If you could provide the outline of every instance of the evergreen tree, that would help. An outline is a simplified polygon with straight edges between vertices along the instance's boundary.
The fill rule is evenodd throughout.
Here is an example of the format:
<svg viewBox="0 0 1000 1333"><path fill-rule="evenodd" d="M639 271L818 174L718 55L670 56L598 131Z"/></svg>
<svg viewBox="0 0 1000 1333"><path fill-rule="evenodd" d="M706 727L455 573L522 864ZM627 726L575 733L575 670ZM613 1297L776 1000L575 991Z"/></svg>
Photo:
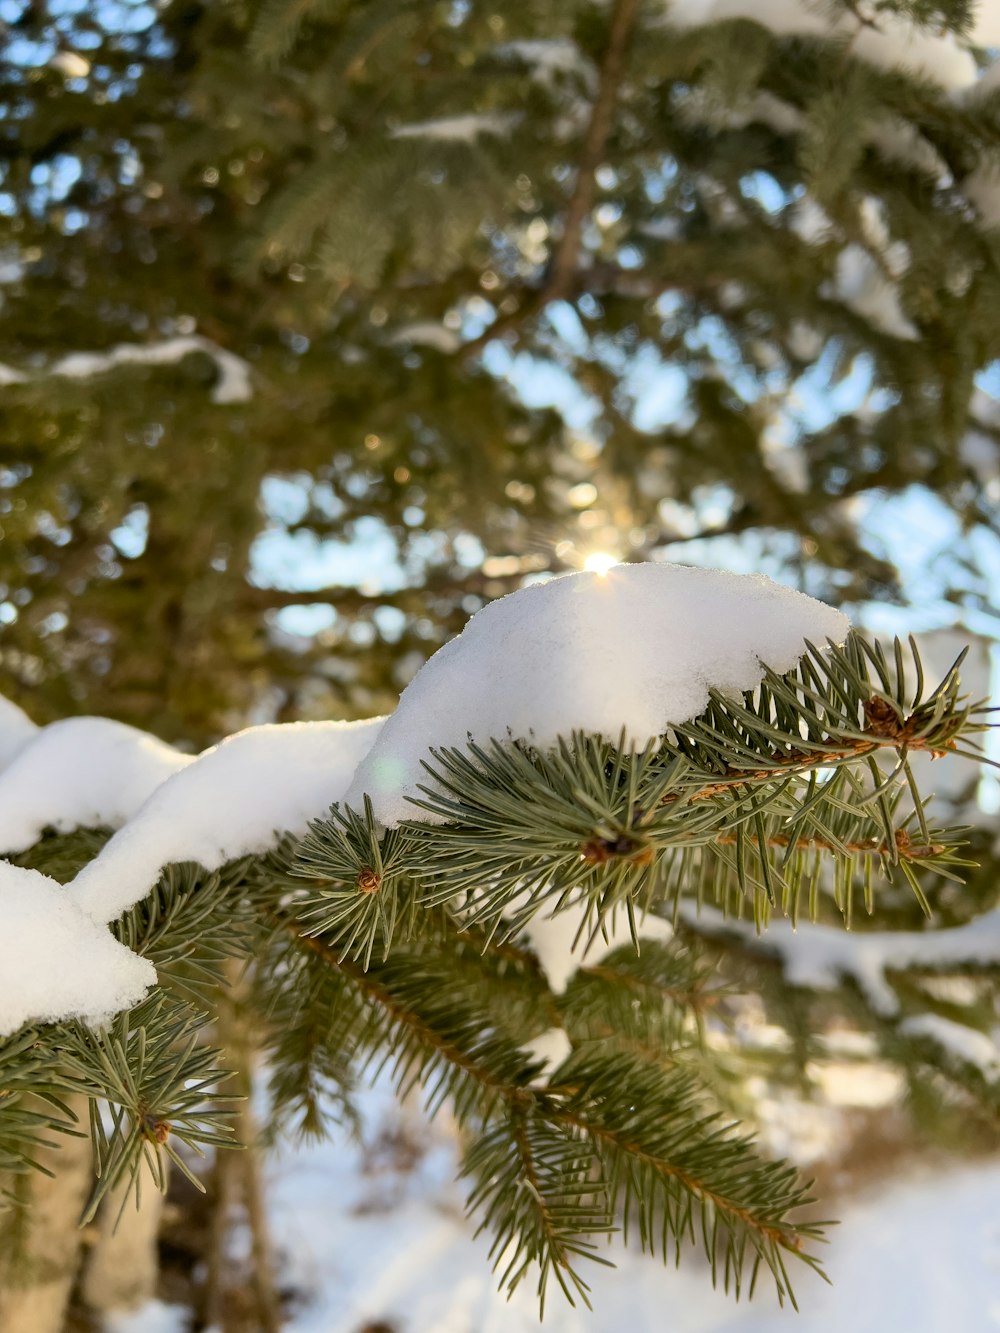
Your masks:
<svg viewBox="0 0 1000 1333"><path fill-rule="evenodd" d="M769 567L838 602L906 595L871 510L872 498L929 491L971 538L968 559L943 571L936 592L986 607L997 437L974 377L997 357L996 195L990 190L1000 132L992 77L974 82L982 47L997 39L989 14L968 4L694 5L445 5L199 6L69 13L11 2L6 68L4 489L5 687L14 698L40 683L51 716L89 710L152 726L171 740L209 741L259 706L286 716L364 714L389 705L408 675L481 604L533 572L577 567L593 549L630 557L715 551L696 537L747 533ZM400 562L394 573L360 578L331 554L304 587L284 585L269 551L310 552L360 533ZM131 361L65 363L62 357L132 347Z"/></svg>
<svg viewBox="0 0 1000 1333"><path fill-rule="evenodd" d="M930 497L968 541L927 593L990 610L998 422L982 375L997 358L999 106L988 49L1000 43L991 15L969 3L667 4L245 4L67 11L10 1L1 221L5 228L0 669L7 692L42 722L85 711L139 723L169 741L200 747L253 717L362 716L390 707L409 674L486 602L534 575L579 567L589 554L706 559L738 535L766 567L841 605L908 596L872 511L876 497ZM158 989L104 1029L34 1016L0 1045L0 1162L7 1198L5 1254L23 1257L36 1166L88 1110L97 1181L87 1216L138 1178L191 1167L176 1143L218 1147L232 1140L220 1085L248 1024L267 1058L276 1119L310 1131L349 1114L352 1083L388 1056L399 1082L452 1105L466 1135L470 1204L494 1236L500 1277L582 1294L588 1252L624 1219L635 1241L664 1255L702 1243L718 1279L740 1292L764 1269L788 1293L787 1259L816 1257L805 1185L730 1124L755 1117L747 1066L800 1086L840 1025L869 1034L873 1050L905 1071L927 1126L973 1120L995 1144L998 1101L982 1046L996 1014L995 867L987 834L971 835L984 868L956 890L961 835L937 830L911 782L910 756L963 748L979 723L954 671L928 689L918 659L856 635L737 696L726 692L648 751L593 734L438 750L434 791L395 829L355 803L253 855L157 864L155 887L114 916L114 937L157 968ZM806 986L773 914L877 931L877 974L854 972L847 954ZM61 822L53 810L32 845L2 849L62 882L93 864L116 816ZM627 937L608 957L552 975L536 930L554 908L553 928ZM749 992L789 1039L764 1057L719 1034ZM232 960L254 964L222 1054L204 1039L225 1006ZM384 543L384 574L340 577L354 539ZM290 545L321 557L308 587L284 586L277 559ZM670 939L627 940L669 918ZM934 952L924 913L950 942Z"/></svg>
<svg viewBox="0 0 1000 1333"><path fill-rule="evenodd" d="M470 1208L492 1234L500 1281L511 1289L530 1274L543 1305L551 1281L570 1299L587 1298L584 1259L602 1259L600 1237L619 1230L666 1261L699 1244L717 1280L739 1295L768 1272L780 1297L793 1297L789 1259L818 1264L807 1187L787 1163L770 1161L732 1118L741 1083L738 1052L720 1041L738 973L723 987L703 942L748 914L765 933L772 913L829 922L896 905L902 887L941 925L940 890L963 866L955 834L929 826L909 758L963 751L983 725L962 695L957 668L929 690L915 649L892 660L862 636L796 653L798 665L780 674L747 664L746 646L769 639L782 656L804 625L838 624L815 602L804 620L787 593L762 594L717 574L626 566L606 582L590 575L521 594L429 668L388 723L250 729L171 775L108 843L98 831L50 833L25 848L44 816L36 798L50 769L36 759L49 729L14 758L5 781L26 799L3 833L15 858L0 883L6 981L0 999L6 1091L0 1122L9 1193L6 1286L15 1291L32 1226L30 1171L40 1145L74 1129L74 1106L89 1104L96 1180L85 1218L141 1174L161 1184L167 1161L190 1175L189 1148L228 1147L223 1059L198 1034L225 1011L233 958L250 970L239 1023L265 1054L277 1122L311 1133L350 1113L352 1085L377 1063L389 1061L400 1095L419 1083L432 1110L449 1104L463 1130ZM947 1099L995 1126L997 1085L977 1055L996 1004L997 938L994 888L960 906L963 927L882 938L839 1006L886 1056L917 1071L930 1064ZM632 717L636 674L661 702L715 675L729 683L691 723L676 723L645 749L582 730L552 742L543 731L552 696L531 664L501 692L504 710L533 687L506 740L431 750L425 781L413 788L407 767L440 722L442 701L470 719L457 678L481 693L483 669L513 670L549 624L548 666L559 681L580 675L569 704L586 716L595 669L585 661L588 615L635 617L637 588L646 630L603 657L598 679L623 679L610 707ZM801 1078L832 1022L787 995L791 975L760 985L777 1012L791 1011L784 1077ZM656 601L680 586L690 609L708 607L713 629L663 663L662 633L675 627ZM99 798L72 786L69 799L49 796L50 822L65 829ZM937 1013L932 982L965 975L976 995ZM269 832L340 795L303 837ZM96 747L83 758L98 773L112 761ZM142 999L148 980L140 960L155 964L157 989ZM693 909L709 902L727 914L704 921ZM74 879L63 891L37 868ZM540 709L537 743L523 730ZM791 640L773 636L789 617Z"/></svg>

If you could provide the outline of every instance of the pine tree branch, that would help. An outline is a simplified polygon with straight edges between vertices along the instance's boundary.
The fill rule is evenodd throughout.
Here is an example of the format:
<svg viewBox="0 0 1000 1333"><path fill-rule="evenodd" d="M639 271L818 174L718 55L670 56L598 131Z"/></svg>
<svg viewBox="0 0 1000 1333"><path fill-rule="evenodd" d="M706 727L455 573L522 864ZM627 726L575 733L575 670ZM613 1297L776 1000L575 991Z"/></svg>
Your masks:
<svg viewBox="0 0 1000 1333"><path fill-rule="evenodd" d="M585 134L574 186L563 220L562 234L541 288L533 292L514 309L498 317L481 335L461 347L463 359L473 356L511 327L540 312L551 302L564 299L572 294L576 286L584 223L592 209L596 192L596 173L604 159L625 68L626 55L639 12L640 0L615 0L611 16L607 46L599 70L597 92Z"/></svg>
<svg viewBox="0 0 1000 1333"><path fill-rule="evenodd" d="M431 1048L451 1065L469 1076L487 1092L510 1100L516 1095L525 1091L496 1076L485 1066L471 1057L462 1049L442 1036L416 1011L402 1003L396 995L361 965L342 955L339 951L315 936L303 933L296 923L277 911L271 911L272 918L304 948L321 958L325 964L347 977L392 1020L413 1033L421 1043Z"/></svg>
<svg viewBox="0 0 1000 1333"><path fill-rule="evenodd" d="M380 606L390 606L408 612L425 611L427 599L437 597L459 598L468 594L491 599L500 591L518 588L527 573L559 573L568 571L574 567L552 556L541 569L534 567L496 575L487 575L481 569L457 576L451 572L431 576L421 585L396 590L371 593L350 585L327 585L316 589L286 590L247 584L240 594L242 603L249 609L268 611L293 606L327 603L339 612L349 614Z"/></svg>
<svg viewBox="0 0 1000 1333"><path fill-rule="evenodd" d="M647 1151L640 1141L572 1110L557 1108L549 1111L550 1118L570 1126L594 1140L601 1142L635 1160L644 1164L662 1178L675 1181L690 1193L710 1204L735 1222L764 1237L773 1243L797 1252L801 1246L795 1226L782 1227L767 1224L751 1209L713 1189L699 1176Z"/></svg>
<svg viewBox="0 0 1000 1333"><path fill-rule="evenodd" d="M817 1230L783 1220L806 1196L790 1168L759 1160L748 1140L736 1139L706 1107L692 1075L653 1059L649 1048L589 1043L589 1052L560 1084L540 1087L527 1081L520 1069L494 1067L489 1053L477 1058L478 1045L495 1024L485 1011L472 1026L458 1013L454 1041L404 997L391 977L384 978L343 957L331 943L306 935L279 910L268 912L296 944L345 977L384 1014L390 1026L376 1038L397 1047L396 1076L405 1081L416 1061L405 1053L406 1033L431 1054L430 1067L440 1058L488 1095L475 1112L476 1140L470 1155L481 1182L472 1199L477 1209L487 1206L486 1224L497 1233L494 1255L505 1257L508 1240L519 1246L502 1277L505 1286L517 1285L533 1258L542 1267L541 1293L547 1275L568 1279L578 1293L586 1291L570 1266L572 1256L589 1254L586 1233L613 1229L606 1209L623 1198L628 1206L659 1209L663 1227L678 1244L694 1232L687 1223L693 1205L709 1211L702 1228L710 1258L719 1245L738 1284L745 1243L772 1271L781 1294L787 1281L777 1248L801 1254L801 1238ZM517 1197L516 1183L527 1193L515 1215L497 1205L497 1173L514 1169L493 1156L502 1140L511 1142L519 1165L502 1197ZM531 1126L535 1119L568 1137L546 1148L546 1171L554 1171L554 1150L564 1163L546 1182L540 1179ZM606 1187L567 1163L581 1159L584 1141L611 1167L614 1184ZM666 1191L647 1203L637 1181L657 1179ZM428 1004L437 1003L437 982L426 977ZM399 978L405 988L416 980L404 960ZM618 1105L624 1086L630 1089L626 1107ZM476 1104L466 1100L463 1119Z"/></svg>

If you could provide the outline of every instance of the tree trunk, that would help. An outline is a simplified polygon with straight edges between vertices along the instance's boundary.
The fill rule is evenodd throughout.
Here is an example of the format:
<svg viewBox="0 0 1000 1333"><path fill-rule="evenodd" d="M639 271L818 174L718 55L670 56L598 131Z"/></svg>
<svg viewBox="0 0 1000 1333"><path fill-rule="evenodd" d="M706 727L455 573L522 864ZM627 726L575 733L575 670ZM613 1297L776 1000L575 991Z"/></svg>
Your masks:
<svg viewBox="0 0 1000 1333"><path fill-rule="evenodd" d="M8 1243L0 1272L0 1328L5 1333L62 1333L68 1301L77 1274L82 1236L80 1220L92 1180L92 1151L89 1132L82 1137L54 1136L57 1147L40 1149L35 1159L54 1174L48 1176L36 1171L12 1182L12 1191L21 1199L4 1222ZM88 1107L85 1098L69 1101L81 1129L88 1130Z"/></svg>
<svg viewBox="0 0 1000 1333"><path fill-rule="evenodd" d="M141 1191L137 1208L131 1183L127 1180L112 1190L103 1202L98 1224L98 1233L86 1267L82 1291L84 1303L98 1313L133 1310L155 1296L159 1270L158 1239L165 1199L145 1163L142 1168Z"/></svg>

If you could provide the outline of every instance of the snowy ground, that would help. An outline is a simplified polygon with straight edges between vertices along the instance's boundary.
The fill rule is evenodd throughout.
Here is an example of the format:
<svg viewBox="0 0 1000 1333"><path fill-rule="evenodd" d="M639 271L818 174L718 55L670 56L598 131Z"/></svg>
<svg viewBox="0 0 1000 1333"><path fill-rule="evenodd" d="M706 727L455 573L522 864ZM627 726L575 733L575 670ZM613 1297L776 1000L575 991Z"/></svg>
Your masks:
<svg viewBox="0 0 1000 1333"><path fill-rule="evenodd" d="M797 1288L802 1314L780 1309L762 1290L751 1305L737 1305L711 1288L694 1255L681 1271L666 1270L642 1255L620 1254L616 1270L593 1269L593 1312L571 1309L551 1295L544 1326L551 1333L771 1333L793 1329L803 1333L944 1333L985 1333L1000 1329L1000 1162L916 1177L840 1209L841 1224L827 1249L832 1288L804 1272ZM330 1145L289 1154L272 1169L274 1239L286 1262L285 1276L306 1298L289 1325L290 1333L354 1333L383 1324L402 1333L515 1333L538 1329L535 1293L526 1283L509 1303L494 1291L484 1238L473 1240L452 1176L453 1156L447 1141L439 1140L412 1171L393 1169L391 1152L370 1161L367 1174L359 1174L351 1153Z"/></svg>
<svg viewBox="0 0 1000 1333"><path fill-rule="evenodd" d="M444 1133L428 1135L420 1121L393 1118L389 1094L378 1091L367 1099L365 1121L389 1127L362 1154L341 1142L288 1151L270 1167L271 1217L284 1291L295 1290L289 1333L538 1333L537 1307L532 1288L525 1284L509 1303L493 1290L485 1239L474 1240L453 1181L454 1147ZM738 1305L712 1289L694 1254L681 1271L665 1270L647 1257L621 1253L616 1270L593 1269L593 1312L571 1309L553 1294L545 1319L546 1333L775 1333L985 1333L1000 1329L1000 1160L919 1174L837 1208L841 1221L825 1254L832 1287L804 1272L797 1288L802 1313L779 1309L763 1289L750 1305ZM128 1321L114 1321L114 1333L179 1333L187 1325L181 1310L153 1304Z"/></svg>

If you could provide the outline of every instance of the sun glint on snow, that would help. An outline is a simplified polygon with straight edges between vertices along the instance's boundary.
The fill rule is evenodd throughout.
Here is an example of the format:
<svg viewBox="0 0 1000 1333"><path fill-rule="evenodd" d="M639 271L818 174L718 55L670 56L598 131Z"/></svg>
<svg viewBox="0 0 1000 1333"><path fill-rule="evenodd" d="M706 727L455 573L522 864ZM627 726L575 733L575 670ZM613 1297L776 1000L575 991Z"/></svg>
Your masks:
<svg viewBox="0 0 1000 1333"><path fill-rule="evenodd" d="M408 803L428 777L422 766L432 748L463 747L470 737L480 743L511 736L546 746L575 731L588 731L616 742L623 731L639 746L705 710L711 689L739 693L760 683L764 663L778 671L791 670L805 651L806 641L844 640L850 624L842 613L764 577L646 562L594 569L529 586L487 605L471 619L462 634L439 650L414 678L358 771L344 799L360 809L365 793L371 797L376 817L390 827L409 817L432 818Z"/></svg>

